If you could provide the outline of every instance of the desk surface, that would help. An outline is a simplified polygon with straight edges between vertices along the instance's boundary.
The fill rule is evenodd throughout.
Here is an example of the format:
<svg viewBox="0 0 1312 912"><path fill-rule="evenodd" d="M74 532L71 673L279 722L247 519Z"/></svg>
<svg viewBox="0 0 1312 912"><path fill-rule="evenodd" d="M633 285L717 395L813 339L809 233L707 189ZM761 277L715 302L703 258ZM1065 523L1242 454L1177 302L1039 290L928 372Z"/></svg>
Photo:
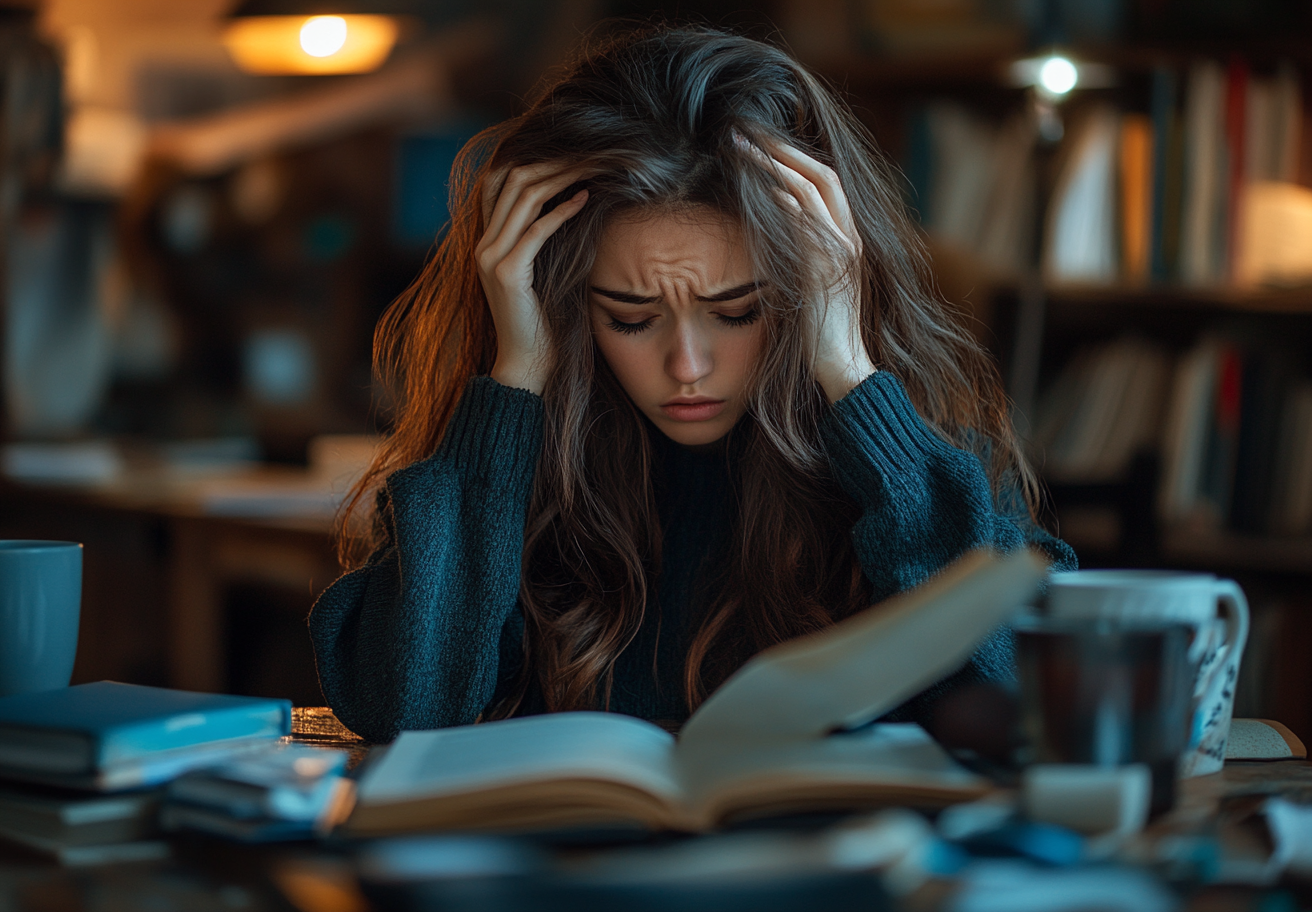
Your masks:
<svg viewBox="0 0 1312 912"><path fill-rule="evenodd" d="M0 909L66 910L145 909L227 912L298 909L302 912L367 912L368 906L355 888L349 869L341 854L306 844L260 847L239 846L185 834L175 838L176 857L170 861L85 870L64 870L0 849ZM1312 803L1312 761L1289 760L1268 762L1230 762L1220 774L1184 781L1178 808L1153 826L1150 837L1215 831L1219 822L1247 800L1254 808L1262 796L1277 794ZM295 708L290 741L349 750L355 766L371 746L345 728L326 707ZM1207 888L1193 895L1183 909L1261 908L1261 889L1242 887ZM1239 844L1230 837L1227 848L1261 857L1269 850L1257 829L1239 830ZM946 892L933 888L906 903L907 909L936 909Z"/></svg>

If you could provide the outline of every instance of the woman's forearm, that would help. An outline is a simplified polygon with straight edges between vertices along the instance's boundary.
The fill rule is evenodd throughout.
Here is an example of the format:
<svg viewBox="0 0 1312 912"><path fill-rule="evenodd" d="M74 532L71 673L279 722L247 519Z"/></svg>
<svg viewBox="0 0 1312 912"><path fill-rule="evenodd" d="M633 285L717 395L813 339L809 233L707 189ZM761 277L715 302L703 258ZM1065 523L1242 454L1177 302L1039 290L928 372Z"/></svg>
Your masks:
<svg viewBox="0 0 1312 912"><path fill-rule="evenodd" d="M436 455L396 473L386 483L391 540L365 566L342 577L322 594L311 615L310 626L324 696L347 727L372 740L389 740L400 730L472 723L485 708L498 683L498 645L501 631L517 603L526 512L542 435L541 399L525 391L508 389L487 378L475 378L467 389Z"/></svg>
<svg viewBox="0 0 1312 912"><path fill-rule="evenodd" d="M1073 568L1075 556L1066 544L1036 528L1023 517L1012 516L999 508L978 456L948 444L919 417L900 382L886 371L872 375L834 406L825 426L825 441L837 481L863 510L852 532L858 558L874 590L875 602L921 583L967 551L985 545L1005 552L1028 542L1043 548L1059 569Z"/></svg>

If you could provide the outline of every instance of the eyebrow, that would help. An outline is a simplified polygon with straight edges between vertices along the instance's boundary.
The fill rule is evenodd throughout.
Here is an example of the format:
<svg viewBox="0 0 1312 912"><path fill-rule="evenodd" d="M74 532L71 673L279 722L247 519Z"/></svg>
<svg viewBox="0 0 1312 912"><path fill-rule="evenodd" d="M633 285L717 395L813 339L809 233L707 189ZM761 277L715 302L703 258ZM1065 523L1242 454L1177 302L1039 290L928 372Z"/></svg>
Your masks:
<svg viewBox="0 0 1312 912"><path fill-rule="evenodd" d="M713 295L696 297L697 301L707 303L720 303L736 300L764 287L762 283L753 281L721 291ZM660 296L643 296L631 293L606 289L596 286L589 286L592 292L620 303L636 305L645 305L657 303L661 300Z"/></svg>

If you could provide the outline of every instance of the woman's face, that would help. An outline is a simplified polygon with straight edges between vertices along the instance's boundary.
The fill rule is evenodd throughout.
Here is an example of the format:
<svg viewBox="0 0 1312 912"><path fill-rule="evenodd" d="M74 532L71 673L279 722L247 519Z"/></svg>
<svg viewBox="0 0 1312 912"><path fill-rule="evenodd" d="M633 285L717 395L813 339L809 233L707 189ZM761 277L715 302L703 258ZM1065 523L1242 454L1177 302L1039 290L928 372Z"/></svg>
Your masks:
<svg viewBox="0 0 1312 912"><path fill-rule="evenodd" d="M760 350L763 335L756 281L737 225L711 209L699 208L672 214L638 214L617 218L603 233L589 280L591 321L598 348L630 398L663 433L682 445L710 444L724 436L744 414L747 378Z"/></svg>

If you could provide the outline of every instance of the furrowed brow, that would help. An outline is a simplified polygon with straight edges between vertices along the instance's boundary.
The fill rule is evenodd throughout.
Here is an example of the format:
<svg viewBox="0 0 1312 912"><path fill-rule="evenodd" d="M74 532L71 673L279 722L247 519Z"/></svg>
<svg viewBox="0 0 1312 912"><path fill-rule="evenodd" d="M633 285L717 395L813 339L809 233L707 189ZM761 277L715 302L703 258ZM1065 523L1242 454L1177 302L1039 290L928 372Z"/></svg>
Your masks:
<svg viewBox="0 0 1312 912"><path fill-rule="evenodd" d="M764 287L761 283L753 281L739 286L734 287L710 296L698 297L699 302L716 303L732 301L746 296Z"/></svg>
<svg viewBox="0 0 1312 912"><path fill-rule="evenodd" d="M698 296L696 300L706 303L719 303L737 300L764 287L760 282L750 282L707 296ZM631 293L607 289L596 286L590 286L590 290L594 293L620 303L636 305L648 305L657 303L661 300L659 296L643 296Z"/></svg>
<svg viewBox="0 0 1312 912"><path fill-rule="evenodd" d="M595 286L589 286L592 292L620 303L636 305L645 305L659 303L660 296L642 296L630 293L610 290Z"/></svg>

